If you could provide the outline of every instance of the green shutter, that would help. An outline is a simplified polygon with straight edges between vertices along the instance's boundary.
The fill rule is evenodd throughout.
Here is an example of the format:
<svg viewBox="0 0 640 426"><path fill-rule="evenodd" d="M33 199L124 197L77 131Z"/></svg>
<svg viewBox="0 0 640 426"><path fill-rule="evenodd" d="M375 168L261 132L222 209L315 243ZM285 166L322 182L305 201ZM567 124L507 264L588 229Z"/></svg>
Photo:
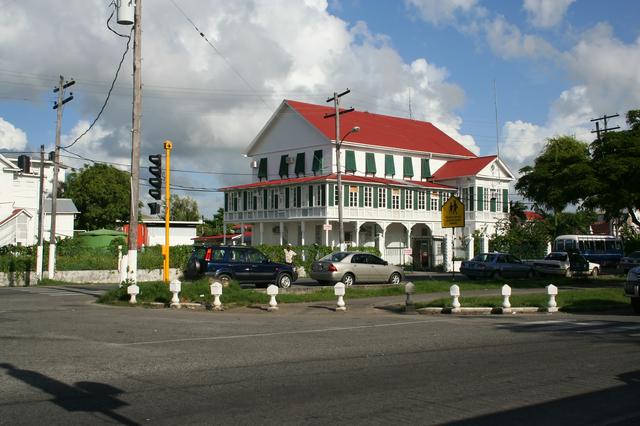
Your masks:
<svg viewBox="0 0 640 426"><path fill-rule="evenodd" d="M373 187L373 207L377 209L379 207L378 196L378 189L377 187Z"/></svg>
<svg viewBox="0 0 640 426"><path fill-rule="evenodd" d="M482 187L477 187L477 211L483 211L484 196L484 192Z"/></svg>
<svg viewBox="0 0 640 426"><path fill-rule="evenodd" d="M385 176L394 176L395 174L395 168L393 156L388 154L386 155L385 156Z"/></svg>
<svg viewBox="0 0 640 426"><path fill-rule="evenodd" d="M335 202L335 186L334 184L330 184L329 187L329 196L328 198L329 206L334 206Z"/></svg>
<svg viewBox="0 0 640 426"><path fill-rule="evenodd" d="M296 157L295 170L295 172L296 176L305 175L305 154L304 152L302 153L298 153Z"/></svg>
<svg viewBox="0 0 640 426"><path fill-rule="evenodd" d="M425 206L426 210L430 210L431 208L431 203L430 205L431 199L431 193L430 191L426 191L425 194L425 202L426 200Z"/></svg>
<svg viewBox="0 0 640 426"><path fill-rule="evenodd" d="M405 189L401 189L400 192L400 209L405 209L406 191Z"/></svg>
<svg viewBox="0 0 640 426"><path fill-rule="evenodd" d="M263 178L268 179L267 168L267 158L261 158L259 163L258 178L261 179Z"/></svg>
<svg viewBox="0 0 640 426"><path fill-rule="evenodd" d="M273 208L275 209L279 209L279 205L280 201L279 198L279 194L274 189L273 196Z"/></svg>
<svg viewBox="0 0 640 426"><path fill-rule="evenodd" d="M359 196L358 203L359 207L364 207L364 186L359 186L358 188Z"/></svg>
<svg viewBox="0 0 640 426"><path fill-rule="evenodd" d="M285 208L289 208L290 206L290 188L288 187L286 188L285 189Z"/></svg>
<svg viewBox="0 0 640 426"><path fill-rule="evenodd" d="M413 209L416 210L418 209L418 191L413 191Z"/></svg>
<svg viewBox="0 0 640 426"><path fill-rule="evenodd" d="M315 150L313 155L312 168L312 172L315 174L313 175L322 174L323 170L323 151L321 150Z"/></svg>
<svg viewBox="0 0 640 426"><path fill-rule="evenodd" d="M388 187L386 193L387 191L387 207L388 209L392 209L392 188L390 187Z"/></svg>
<svg viewBox="0 0 640 426"><path fill-rule="evenodd" d="M266 211L268 204L268 197L267 190L265 189L263 189L263 209L265 209Z"/></svg>
<svg viewBox="0 0 640 426"><path fill-rule="evenodd" d="M281 158L279 168L279 175L282 179L289 176L288 168L289 170L288 163L288 155L282 155Z"/></svg>
<svg viewBox="0 0 640 426"><path fill-rule="evenodd" d="M346 150L345 153L345 172L351 172L355 173L357 169L356 166L355 152L351 150Z"/></svg>
<svg viewBox="0 0 640 426"><path fill-rule="evenodd" d="M376 171L375 157L374 153L366 153L365 164L365 172L368 174L374 174L375 176L377 169Z"/></svg>
<svg viewBox="0 0 640 426"><path fill-rule="evenodd" d="M492 197L490 200L490 211L492 212L496 212L496 206L497 202L496 198Z"/></svg>
<svg viewBox="0 0 640 426"><path fill-rule="evenodd" d="M470 211L474 211L475 198L474 197L474 187L470 187L468 188L469 192L469 197L468 210Z"/></svg>
<svg viewBox="0 0 640 426"><path fill-rule="evenodd" d="M227 211L229 210L229 195L228 193L224 193L224 210Z"/></svg>
<svg viewBox="0 0 640 426"><path fill-rule="evenodd" d="M314 186L310 185L308 187L308 206L313 206L313 187Z"/></svg>
<svg viewBox="0 0 640 426"><path fill-rule="evenodd" d="M247 206L248 194L245 190L243 193L243 211L245 211L247 210Z"/></svg>
<svg viewBox="0 0 640 426"><path fill-rule="evenodd" d="M412 158L410 157L403 157L403 178L412 178L414 174L413 171Z"/></svg>
<svg viewBox="0 0 640 426"><path fill-rule="evenodd" d="M432 177L430 169L430 163L429 159L421 159L421 179L427 179Z"/></svg>
<svg viewBox="0 0 640 426"><path fill-rule="evenodd" d="M344 207L348 207L349 203L349 189L348 185L344 184L343 185L343 205Z"/></svg>
<svg viewBox="0 0 640 426"><path fill-rule="evenodd" d="M252 194L253 202L253 206L254 210L256 210L258 209L258 205L257 201L258 197L257 198L256 192L253 192Z"/></svg>
<svg viewBox="0 0 640 426"><path fill-rule="evenodd" d="M297 193L297 203L296 207L298 207L298 208L302 207L302 188L303 187L299 186L295 188Z"/></svg>
<svg viewBox="0 0 640 426"><path fill-rule="evenodd" d="M326 196L327 190L326 192L327 186L327 184L326 183L322 183L320 188L321 204L321 206L326 206Z"/></svg>
<svg viewBox="0 0 640 426"><path fill-rule="evenodd" d="M508 196L508 189L503 189L502 192L502 197L503 201L502 212L508 212L509 203Z"/></svg>

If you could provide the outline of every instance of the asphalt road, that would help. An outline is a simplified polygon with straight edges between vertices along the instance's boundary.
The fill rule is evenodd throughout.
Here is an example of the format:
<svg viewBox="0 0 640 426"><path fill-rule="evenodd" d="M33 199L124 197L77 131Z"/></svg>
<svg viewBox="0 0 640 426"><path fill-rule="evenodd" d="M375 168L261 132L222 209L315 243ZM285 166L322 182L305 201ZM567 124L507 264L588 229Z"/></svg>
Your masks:
<svg viewBox="0 0 640 426"><path fill-rule="evenodd" d="M364 304L349 305L347 313L333 312L329 303L282 305L278 312L247 308L220 312L108 307L94 304L95 288L0 288L0 424L329 424L542 424L640 424L640 316L601 316L552 314L468 317L399 315Z"/></svg>

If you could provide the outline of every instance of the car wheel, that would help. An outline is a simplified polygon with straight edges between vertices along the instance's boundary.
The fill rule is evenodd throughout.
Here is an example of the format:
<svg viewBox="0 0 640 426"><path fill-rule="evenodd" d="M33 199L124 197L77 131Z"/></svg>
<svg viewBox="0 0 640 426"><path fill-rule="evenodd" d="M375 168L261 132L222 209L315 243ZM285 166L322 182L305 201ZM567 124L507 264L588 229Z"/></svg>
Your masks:
<svg viewBox="0 0 640 426"><path fill-rule="evenodd" d="M200 270L200 263L198 259L197 258L193 258L189 260L186 271L186 275L185 273L187 279L195 279L198 277Z"/></svg>
<svg viewBox="0 0 640 426"><path fill-rule="evenodd" d="M640 298L632 298L630 299L633 311L637 314L640 314Z"/></svg>
<svg viewBox="0 0 640 426"><path fill-rule="evenodd" d="M400 284L401 280L401 276L399 273L395 272L391 274L389 281L389 283L396 285Z"/></svg>
<svg viewBox="0 0 640 426"><path fill-rule="evenodd" d="M292 283L292 280L290 275L286 274L282 274L278 277L277 281L277 285L281 288L285 289L290 287Z"/></svg>
<svg viewBox="0 0 640 426"><path fill-rule="evenodd" d="M596 277L599 275L599 269L597 268L593 268L591 275L591 276L595 278Z"/></svg>
<svg viewBox="0 0 640 426"><path fill-rule="evenodd" d="M342 277L342 282L346 285L344 286L349 287L355 284L355 276L349 272Z"/></svg>
<svg viewBox="0 0 640 426"><path fill-rule="evenodd" d="M231 276L230 276L227 274L222 274L217 277L218 282L219 280L223 286L223 287L227 287L230 284L231 280Z"/></svg>

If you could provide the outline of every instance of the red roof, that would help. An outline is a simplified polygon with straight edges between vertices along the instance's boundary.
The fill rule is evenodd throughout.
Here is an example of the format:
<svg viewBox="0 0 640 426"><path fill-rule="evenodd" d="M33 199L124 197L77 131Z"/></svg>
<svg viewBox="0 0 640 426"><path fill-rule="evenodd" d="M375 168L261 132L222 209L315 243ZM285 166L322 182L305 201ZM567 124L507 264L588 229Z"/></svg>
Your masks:
<svg viewBox="0 0 640 426"><path fill-rule="evenodd" d="M23 212L27 213L26 210L25 210L21 208L17 208L19 209L14 209L10 215L4 219L0 220L0 225L4 224L4 223L8 222L12 219L17 216L22 212L25 211Z"/></svg>
<svg viewBox="0 0 640 426"><path fill-rule="evenodd" d="M479 157L470 159L455 160L446 162L443 166L436 171L433 176L434 180L441 180L467 176L472 176L478 173L491 162L498 157L494 155L492 156Z"/></svg>
<svg viewBox="0 0 640 426"><path fill-rule="evenodd" d="M326 175L272 180L268 181L263 181L229 187L219 188L222 191L248 189L252 189L264 187L286 185L297 184L321 181L336 181L338 176L334 173ZM369 176L363 176L343 174L342 181L346 183L352 182L363 183L372 183L385 185L406 186L417 185L430 188L455 189L449 186L426 181L401 180L394 180Z"/></svg>
<svg viewBox="0 0 640 426"><path fill-rule="evenodd" d="M430 123L421 121L358 111L354 111L340 116L341 138L351 129L356 126L360 127L360 132L352 133L346 138L347 142L423 152L428 152L469 157L477 157L473 153ZM333 118L324 118L324 114L336 112L333 107L310 104L288 100L284 101L321 132L330 140L335 140L335 122Z"/></svg>
<svg viewBox="0 0 640 426"><path fill-rule="evenodd" d="M524 215L527 221L542 220L543 220L543 216L538 213L531 211L523 211Z"/></svg>
<svg viewBox="0 0 640 426"><path fill-rule="evenodd" d="M192 238L195 242L200 242L213 241L224 240L225 238L230 239L236 238L241 236L243 234L238 233L234 234L223 234L208 236L200 236ZM244 237L251 237L253 232L248 231L244 233Z"/></svg>

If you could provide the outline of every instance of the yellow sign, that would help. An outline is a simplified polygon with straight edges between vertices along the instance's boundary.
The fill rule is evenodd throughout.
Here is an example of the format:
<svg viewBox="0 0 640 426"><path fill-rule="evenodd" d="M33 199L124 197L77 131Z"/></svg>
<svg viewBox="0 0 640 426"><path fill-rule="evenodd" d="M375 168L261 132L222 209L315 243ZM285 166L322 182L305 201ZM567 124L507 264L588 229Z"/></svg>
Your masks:
<svg viewBox="0 0 640 426"><path fill-rule="evenodd" d="M442 228L450 228L465 227L465 216L464 205L456 196L452 196L443 204L441 212L442 220Z"/></svg>

